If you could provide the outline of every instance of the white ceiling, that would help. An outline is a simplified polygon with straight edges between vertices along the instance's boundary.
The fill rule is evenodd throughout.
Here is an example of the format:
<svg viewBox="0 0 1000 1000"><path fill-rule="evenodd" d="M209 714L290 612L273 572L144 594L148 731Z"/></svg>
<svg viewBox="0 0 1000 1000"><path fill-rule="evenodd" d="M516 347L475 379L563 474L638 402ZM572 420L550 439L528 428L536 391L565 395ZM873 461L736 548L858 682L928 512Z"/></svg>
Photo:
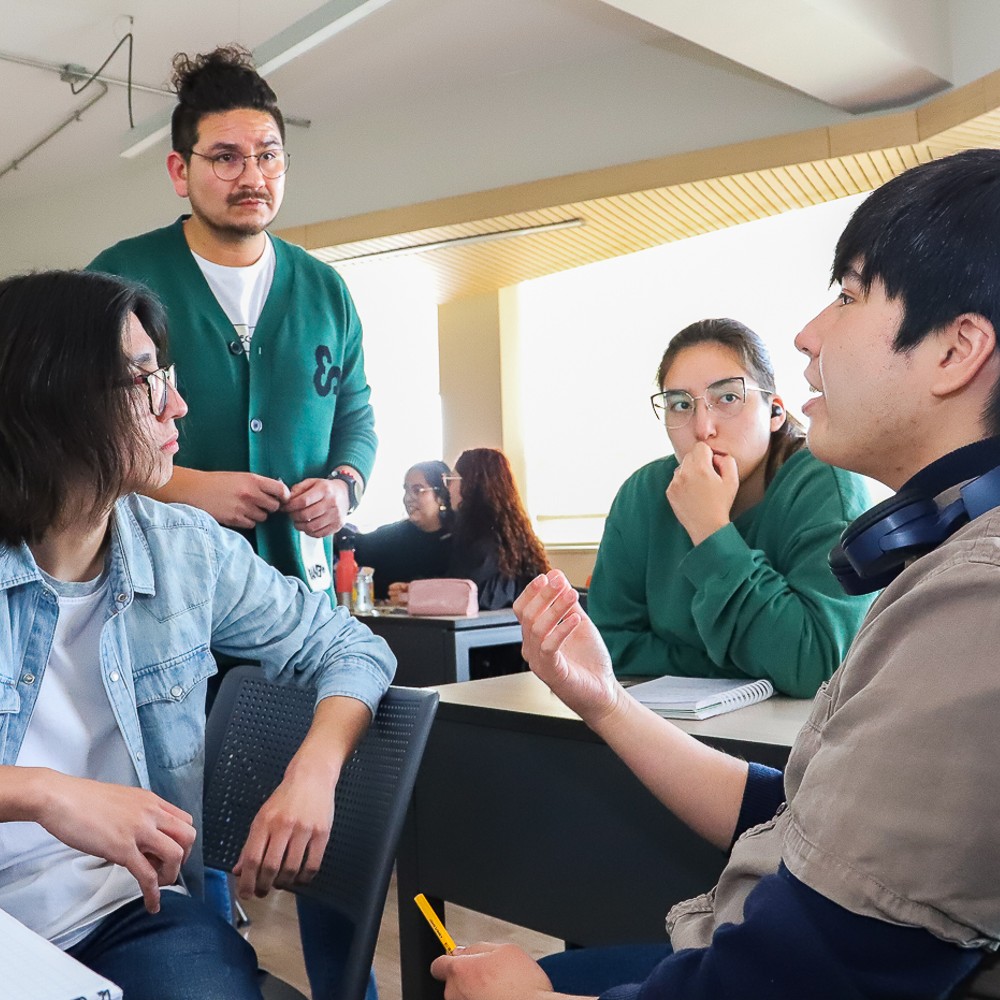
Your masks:
<svg viewBox="0 0 1000 1000"><path fill-rule="evenodd" d="M857 113L913 102L950 86L952 65L950 5L944 0L742 0L737 4L726 0L604 0L610 4L833 106Z"/></svg>
<svg viewBox="0 0 1000 1000"><path fill-rule="evenodd" d="M371 14L269 76L286 115L311 120L311 127L289 129L293 164L279 225L289 226L848 120L855 111L903 104L972 79L1000 65L992 40L1000 36L1000 4L994 0L389 0ZM0 254L0 269L80 263L110 241L167 221L183 208L170 189L162 167L165 142L132 161L118 156L129 132L124 88L112 87L104 98L0 181L6 243ZM200 52L234 39L254 50L324 4L311 0L133 0L0 0L0 52L53 64L97 68L130 26L135 35L133 81L163 87L176 51ZM56 73L0 61L0 90L5 96L0 171L97 93L96 85L76 97ZM133 99L136 125L142 127L171 108L171 98L137 92ZM128 64L122 49L104 72L124 79ZM345 10L358 0L336 0Z"/></svg>

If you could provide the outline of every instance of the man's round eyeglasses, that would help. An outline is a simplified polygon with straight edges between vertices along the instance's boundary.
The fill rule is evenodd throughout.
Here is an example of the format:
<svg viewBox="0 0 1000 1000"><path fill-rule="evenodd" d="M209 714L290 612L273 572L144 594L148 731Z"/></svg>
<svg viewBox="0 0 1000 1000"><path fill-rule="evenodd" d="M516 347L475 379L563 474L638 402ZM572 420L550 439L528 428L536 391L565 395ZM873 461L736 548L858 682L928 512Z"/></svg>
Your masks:
<svg viewBox="0 0 1000 1000"><path fill-rule="evenodd" d="M157 417L161 416L165 411L171 389L176 390L176 373L174 364L151 372L140 372L122 383L125 387L145 385L148 393L148 400L151 413Z"/></svg>
<svg viewBox="0 0 1000 1000"><path fill-rule="evenodd" d="M210 162L216 176L222 181L234 181L242 176L250 159L256 160L258 168L264 178L274 180L287 172L290 154L280 148L272 148L256 154L245 155L238 152L227 151L212 155L202 154L192 149L190 153Z"/></svg>
<svg viewBox="0 0 1000 1000"><path fill-rule="evenodd" d="M771 391L753 386L747 386L745 377L734 377L717 381L708 386L703 395L695 396L683 390L665 390L650 397L652 408L658 420L662 420L668 429L676 429L687 425L694 416L698 399L720 419L730 419L736 417L744 408L748 391L760 392L766 395L773 395Z"/></svg>

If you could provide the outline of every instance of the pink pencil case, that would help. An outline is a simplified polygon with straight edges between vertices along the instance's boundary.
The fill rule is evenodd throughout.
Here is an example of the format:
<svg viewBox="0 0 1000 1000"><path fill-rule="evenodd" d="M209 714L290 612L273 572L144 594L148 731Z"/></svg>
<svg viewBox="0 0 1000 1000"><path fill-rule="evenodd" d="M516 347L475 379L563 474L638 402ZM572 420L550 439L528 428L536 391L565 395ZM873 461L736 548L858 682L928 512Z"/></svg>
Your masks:
<svg viewBox="0 0 1000 1000"><path fill-rule="evenodd" d="M407 607L408 614L416 616L424 615L475 616L478 612L478 587L472 580L452 578L417 579L409 583Z"/></svg>

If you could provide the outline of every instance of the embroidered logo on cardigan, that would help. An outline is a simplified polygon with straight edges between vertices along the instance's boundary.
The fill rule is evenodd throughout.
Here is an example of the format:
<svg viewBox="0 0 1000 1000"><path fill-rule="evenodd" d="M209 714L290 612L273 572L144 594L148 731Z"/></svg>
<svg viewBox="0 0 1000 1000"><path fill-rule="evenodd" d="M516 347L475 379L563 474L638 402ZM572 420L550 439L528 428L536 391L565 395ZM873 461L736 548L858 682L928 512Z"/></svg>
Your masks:
<svg viewBox="0 0 1000 1000"><path fill-rule="evenodd" d="M332 364L332 356L328 347L324 344L318 346L315 351L315 356L317 364L316 370L313 376L313 383L318 395L322 397L328 396L332 392L335 396L339 391L341 368Z"/></svg>

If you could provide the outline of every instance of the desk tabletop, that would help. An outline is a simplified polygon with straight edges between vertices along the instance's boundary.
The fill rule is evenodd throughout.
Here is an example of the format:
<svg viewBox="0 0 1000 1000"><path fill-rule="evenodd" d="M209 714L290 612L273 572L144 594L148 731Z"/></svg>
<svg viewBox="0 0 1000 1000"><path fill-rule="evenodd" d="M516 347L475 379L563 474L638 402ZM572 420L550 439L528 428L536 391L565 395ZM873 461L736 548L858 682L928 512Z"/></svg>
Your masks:
<svg viewBox="0 0 1000 1000"><path fill-rule="evenodd" d="M429 615L411 616L401 611L381 611L377 609L372 613L355 615L359 620L368 625L378 621L391 622L405 622L414 627L433 625L450 629L461 630L516 625L518 621L513 611L509 608L489 611L480 611L474 616L433 616Z"/></svg>
<svg viewBox="0 0 1000 1000"><path fill-rule="evenodd" d="M763 702L703 721L671 720L679 728L697 737L728 740L790 747L808 716L812 703L810 699L794 699L782 696L775 696ZM551 718L582 721L553 694L533 673L521 673L498 677L437 686L432 689L439 692L442 704L497 710Z"/></svg>

